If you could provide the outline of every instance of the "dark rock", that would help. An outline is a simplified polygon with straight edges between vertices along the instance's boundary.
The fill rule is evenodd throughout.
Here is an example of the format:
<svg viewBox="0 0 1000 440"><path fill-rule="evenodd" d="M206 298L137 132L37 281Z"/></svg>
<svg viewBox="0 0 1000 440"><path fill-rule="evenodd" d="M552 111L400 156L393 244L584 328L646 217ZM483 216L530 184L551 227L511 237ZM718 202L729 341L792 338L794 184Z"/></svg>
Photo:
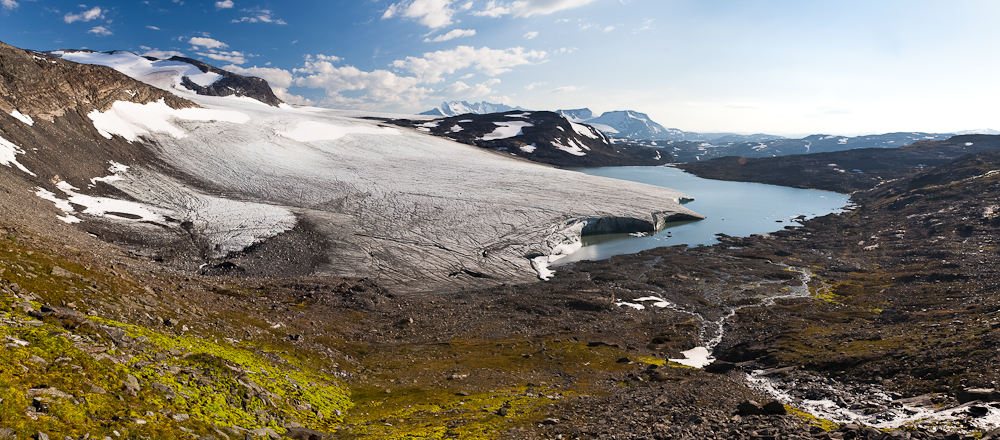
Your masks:
<svg viewBox="0 0 1000 440"><path fill-rule="evenodd" d="M739 415L744 416L756 415L760 415L764 414L764 410L762 406L758 403L752 400L748 400L740 403L737 407L737 411Z"/></svg>
<svg viewBox="0 0 1000 440"><path fill-rule="evenodd" d="M724 374L737 368L737 365L734 363L723 361L717 360L702 369L709 373L720 374Z"/></svg>
<svg viewBox="0 0 1000 440"><path fill-rule="evenodd" d="M788 413L784 405L779 402L775 401L771 401L763 406L763 411L768 414L777 415L784 415Z"/></svg>
<svg viewBox="0 0 1000 440"><path fill-rule="evenodd" d="M297 440L328 440L334 438L330 434L311 429L303 428L289 428L282 436Z"/></svg>

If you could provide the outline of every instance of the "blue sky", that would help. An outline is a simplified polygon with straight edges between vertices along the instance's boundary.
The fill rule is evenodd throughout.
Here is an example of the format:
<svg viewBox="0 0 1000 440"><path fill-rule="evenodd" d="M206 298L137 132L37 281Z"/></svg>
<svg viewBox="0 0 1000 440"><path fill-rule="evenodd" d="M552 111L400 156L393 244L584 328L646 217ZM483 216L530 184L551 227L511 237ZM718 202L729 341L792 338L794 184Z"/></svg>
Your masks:
<svg viewBox="0 0 1000 440"><path fill-rule="evenodd" d="M116 1L0 0L0 40L15 46L39 50L86 48L103 51L120 49L153 56L187 55L239 73L265 77L285 101L328 107L414 113L450 100L489 101L542 110L588 107L597 112L629 109L644 112L664 126L693 131L761 132L786 135L814 133L851 134L914 131L942 132L1000 127L995 102L1000 102L1000 26L1000 1L944 1L564 0L393 0L321 1L183 0Z"/></svg>

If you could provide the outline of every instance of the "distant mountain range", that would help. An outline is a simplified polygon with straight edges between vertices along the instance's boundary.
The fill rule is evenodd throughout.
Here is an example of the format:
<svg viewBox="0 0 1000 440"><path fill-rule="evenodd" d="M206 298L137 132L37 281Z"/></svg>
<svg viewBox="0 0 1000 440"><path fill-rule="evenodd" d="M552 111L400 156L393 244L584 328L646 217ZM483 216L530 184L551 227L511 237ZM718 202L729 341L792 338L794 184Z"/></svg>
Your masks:
<svg viewBox="0 0 1000 440"><path fill-rule="evenodd" d="M431 110L420 113L420 115L441 116L449 117L464 114L481 114L500 113L519 110L528 110L521 107L512 107L502 104L496 104L483 101L478 103L469 103L465 101L454 101L443 103L439 106Z"/></svg>
<svg viewBox="0 0 1000 440"><path fill-rule="evenodd" d="M554 112L574 123L590 125L604 133L616 145L626 145L666 149L679 162L690 162L728 156L753 157L765 157L849 150L863 148L893 148L909 145L919 141L933 141L944 140L956 135L984 134L991 135L1000 134L998 130L988 129L968 130L951 133L902 132L848 137L824 134L811 135L800 139L788 139L781 136L765 134L706 133L690 132L674 128L667 128L651 119L647 114L631 110L612 111L597 115L588 108L558 110ZM446 103L435 109L421 114L450 116L468 113L482 114L506 112L522 108L484 102L472 104L463 101Z"/></svg>

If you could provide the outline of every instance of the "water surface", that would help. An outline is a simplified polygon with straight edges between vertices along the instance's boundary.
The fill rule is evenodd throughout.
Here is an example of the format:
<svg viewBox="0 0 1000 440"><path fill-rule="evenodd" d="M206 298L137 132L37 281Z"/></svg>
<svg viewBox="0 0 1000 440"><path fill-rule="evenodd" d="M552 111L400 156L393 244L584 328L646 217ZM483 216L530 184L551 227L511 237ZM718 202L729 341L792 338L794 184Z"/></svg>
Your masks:
<svg viewBox="0 0 1000 440"><path fill-rule="evenodd" d="M756 183L735 182L704 179L671 167L602 167L598 168L576 168L572 170L592 175L601 176L671 188L694 197L694 201L684 206L708 217L704 220L674 223L658 233L643 237L635 237L628 234L609 234L583 237L583 248L557 262L563 264L574 261L604 259L614 255L634 253L657 247L684 244L691 246L716 244L718 232L735 237L774 232L790 225L798 225L794 220L803 215L806 219L842 211L849 203L849 195L826 191L801 189Z"/></svg>

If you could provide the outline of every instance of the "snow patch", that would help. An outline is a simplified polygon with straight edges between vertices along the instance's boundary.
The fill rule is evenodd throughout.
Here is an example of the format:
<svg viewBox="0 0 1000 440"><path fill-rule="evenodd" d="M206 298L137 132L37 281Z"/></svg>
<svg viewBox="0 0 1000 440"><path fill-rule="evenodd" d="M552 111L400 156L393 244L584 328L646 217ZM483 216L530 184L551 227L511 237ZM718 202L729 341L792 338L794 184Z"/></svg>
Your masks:
<svg viewBox="0 0 1000 440"><path fill-rule="evenodd" d="M98 182L111 183L111 182L124 180L123 174L127 172L129 168L128 166L112 161L110 161L111 166L107 170L113 174L103 177L96 177L91 179L90 188L94 187Z"/></svg>
<svg viewBox="0 0 1000 440"><path fill-rule="evenodd" d="M599 135L593 132L593 131L590 127L586 125L580 124L570 121L570 124L575 131L579 134L583 136L589 137L593 139L599 139Z"/></svg>
<svg viewBox="0 0 1000 440"><path fill-rule="evenodd" d="M536 149L537 148L536 144L531 144L529 145L524 145L520 147L520 150L527 153L533 153Z"/></svg>
<svg viewBox="0 0 1000 440"><path fill-rule="evenodd" d="M10 167L12 164L24 172L32 176L36 176L37 175L26 168L26 167L18 162L16 158L16 154L25 154L25 151L16 145L0 137L0 163Z"/></svg>
<svg viewBox="0 0 1000 440"><path fill-rule="evenodd" d="M696 347L690 350L683 351L684 359L669 359L670 361L696 368L702 368L714 362L715 358L712 357L708 348L704 347Z"/></svg>
<svg viewBox="0 0 1000 440"><path fill-rule="evenodd" d="M34 121L30 116L23 114L16 109L15 109L9 114L13 117L21 121L30 126L33 126Z"/></svg>
<svg viewBox="0 0 1000 440"><path fill-rule="evenodd" d="M458 132L463 131L463 127L460 127L462 126L456 124L449 130L452 132Z"/></svg>
<svg viewBox="0 0 1000 440"><path fill-rule="evenodd" d="M553 140L552 145L558 149L573 155L578 156L583 156L587 154L581 149L579 145L575 145L567 146L562 144L557 140Z"/></svg>
<svg viewBox="0 0 1000 440"><path fill-rule="evenodd" d="M533 127L533 124L528 122L516 121L507 121L503 122L494 122L494 124L498 126L494 131L482 137L481 140L496 140L509 138L523 134L522 128L527 127Z"/></svg>
<svg viewBox="0 0 1000 440"><path fill-rule="evenodd" d="M103 113L96 110L92 111L88 115L101 135L110 140L114 134L120 136L131 142L137 141L140 136L147 135L153 132L165 132L178 139L184 138L188 135L181 129L170 123L171 118L193 121L204 121L227 122L242 124L250 120L249 116L238 111L195 108L174 109L170 107L162 99L158 101L142 104L123 101L116 101L109 110Z"/></svg>
<svg viewBox="0 0 1000 440"><path fill-rule="evenodd" d="M313 121L305 121L299 123L292 131L286 132L277 131L278 135L301 142L309 142L325 140L335 140L350 134L398 135L399 131L392 128L381 128L365 126L339 126Z"/></svg>

